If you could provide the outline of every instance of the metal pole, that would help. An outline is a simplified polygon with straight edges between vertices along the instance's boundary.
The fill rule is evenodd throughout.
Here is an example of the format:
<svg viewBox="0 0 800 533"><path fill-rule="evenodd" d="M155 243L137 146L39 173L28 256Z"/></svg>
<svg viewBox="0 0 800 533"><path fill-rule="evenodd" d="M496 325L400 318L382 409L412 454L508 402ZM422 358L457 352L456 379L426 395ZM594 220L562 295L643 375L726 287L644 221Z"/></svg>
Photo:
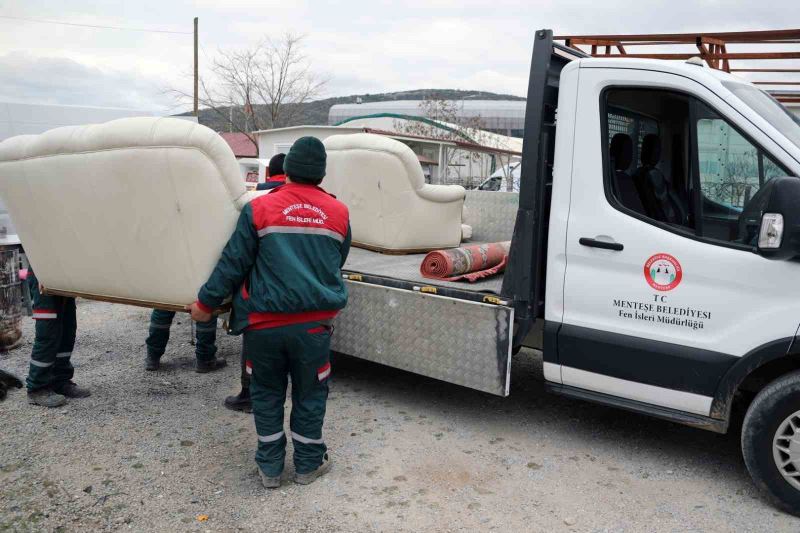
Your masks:
<svg viewBox="0 0 800 533"><path fill-rule="evenodd" d="M199 72L198 61L198 19L196 16L194 19L194 97L193 106L194 114L197 118L199 109L198 100Z"/></svg>

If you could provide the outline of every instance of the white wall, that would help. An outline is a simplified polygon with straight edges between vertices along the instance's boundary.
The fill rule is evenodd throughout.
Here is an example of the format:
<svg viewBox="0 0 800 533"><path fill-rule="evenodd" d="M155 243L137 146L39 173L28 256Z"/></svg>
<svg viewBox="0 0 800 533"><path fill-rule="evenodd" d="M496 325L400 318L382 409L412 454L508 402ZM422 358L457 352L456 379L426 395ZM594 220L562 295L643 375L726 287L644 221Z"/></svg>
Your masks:
<svg viewBox="0 0 800 533"><path fill-rule="evenodd" d="M292 144L298 139L304 136L313 136L318 138L323 141L328 137L333 135L362 132L362 130L358 128L335 127L325 126L300 126L296 127L282 128L271 130L267 130L256 133L257 137L260 158L268 162L271 157L279 152L287 153Z"/></svg>

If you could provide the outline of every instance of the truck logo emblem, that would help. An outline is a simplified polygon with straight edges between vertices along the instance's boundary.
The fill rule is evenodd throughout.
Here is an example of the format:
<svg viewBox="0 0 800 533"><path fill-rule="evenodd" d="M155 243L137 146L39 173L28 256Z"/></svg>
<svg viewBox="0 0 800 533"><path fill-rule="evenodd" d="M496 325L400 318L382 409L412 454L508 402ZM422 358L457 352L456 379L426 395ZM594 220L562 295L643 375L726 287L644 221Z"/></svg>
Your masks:
<svg viewBox="0 0 800 533"><path fill-rule="evenodd" d="M659 253L650 257L646 262L644 266L644 276L650 286L659 291L670 291L677 287L680 283L682 279L682 268L678 260L669 254Z"/></svg>

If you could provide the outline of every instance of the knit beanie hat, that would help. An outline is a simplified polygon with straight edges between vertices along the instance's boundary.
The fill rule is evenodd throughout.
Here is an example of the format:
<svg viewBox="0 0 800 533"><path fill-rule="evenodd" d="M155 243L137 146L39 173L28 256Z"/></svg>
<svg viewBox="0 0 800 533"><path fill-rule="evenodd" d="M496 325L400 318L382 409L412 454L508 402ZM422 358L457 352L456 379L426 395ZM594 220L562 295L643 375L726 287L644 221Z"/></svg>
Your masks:
<svg viewBox="0 0 800 533"><path fill-rule="evenodd" d="M271 177L284 174L283 166L286 155L287 154L281 153L275 155L270 159L268 169L268 176Z"/></svg>
<svg viewBox="0 0 800 533"><path fill-rule="evenodd" d="M318 138L310 136L305 136L295 141L285 158L283 168L286 174L292 179L297 178L301 181L308 181L319 183L325 175L326 167L326 153L324 145Z"/></svg>

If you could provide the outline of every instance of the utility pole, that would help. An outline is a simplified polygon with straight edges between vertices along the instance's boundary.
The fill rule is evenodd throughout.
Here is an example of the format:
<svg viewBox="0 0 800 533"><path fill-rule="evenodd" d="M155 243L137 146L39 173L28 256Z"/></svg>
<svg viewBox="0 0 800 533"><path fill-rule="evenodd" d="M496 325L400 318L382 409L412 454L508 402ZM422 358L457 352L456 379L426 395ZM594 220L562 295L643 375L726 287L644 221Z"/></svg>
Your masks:
<svg viewBox="0 0 800 533"><path fill-rule="evenodd" d="M194 19L194 99L193 104L194 114L197 118L199 109L198 100L199 71L198 62L198 19L196 16Z"/></svg>

